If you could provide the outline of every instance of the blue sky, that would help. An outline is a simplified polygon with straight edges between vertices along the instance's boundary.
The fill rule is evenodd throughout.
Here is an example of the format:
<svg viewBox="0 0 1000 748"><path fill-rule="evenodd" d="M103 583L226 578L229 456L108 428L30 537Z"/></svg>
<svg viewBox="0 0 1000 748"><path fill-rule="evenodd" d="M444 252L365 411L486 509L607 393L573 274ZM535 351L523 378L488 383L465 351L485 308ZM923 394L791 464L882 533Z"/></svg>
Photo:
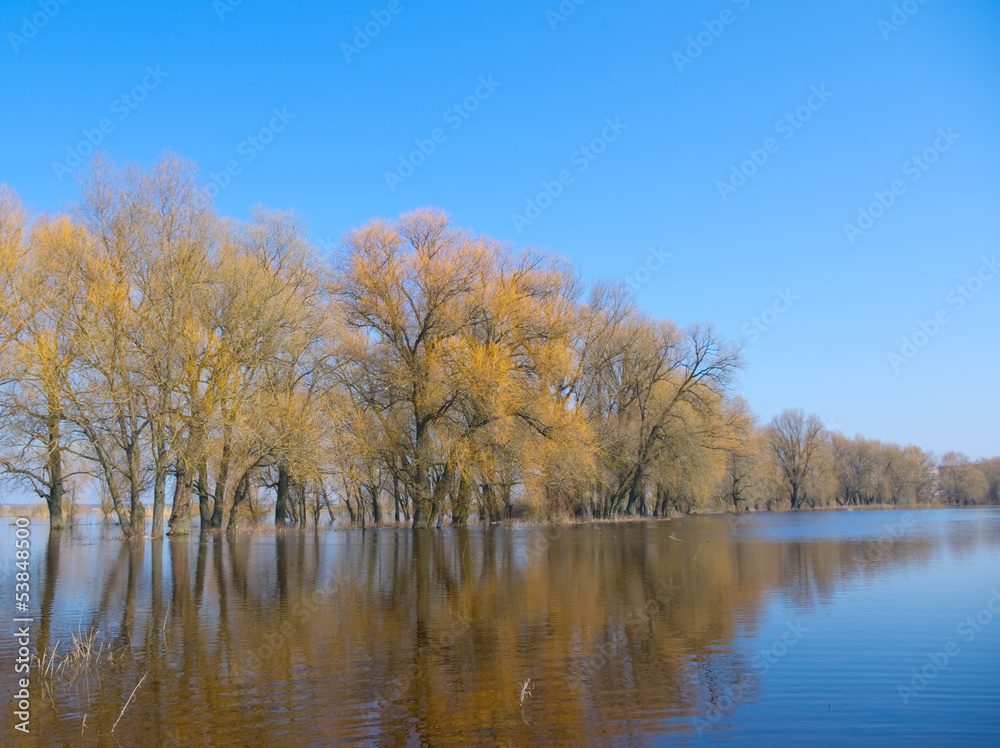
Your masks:
<svg viewBox="0 0 1000 748"><path fill-rule="evenodd" d="M747 366L737 386L765 421L787 406L815 412L840 431L981 457L1000 454L997 321L1000 317L1000 272L990 268L1000 249L1000 5L983 0L793 2L734 0L678 3L540 2L268 2L264 0L119 3L78 0L10 0L0 8L0 88L8 113L0 122L0 177L37 210L63 210L78 197L71 167L88 135L115 159L152 163L167 149L192 159L219 185L219 211L244 218L255 203L302 212L316 241L335 242L350 227L430 204L444 209L462 226L523 245L534 245L569 256L586 279L631 277L644 310L679 322L712 321L727 338L744 341ZM558 196L528 207L547 185Z"/></svg>

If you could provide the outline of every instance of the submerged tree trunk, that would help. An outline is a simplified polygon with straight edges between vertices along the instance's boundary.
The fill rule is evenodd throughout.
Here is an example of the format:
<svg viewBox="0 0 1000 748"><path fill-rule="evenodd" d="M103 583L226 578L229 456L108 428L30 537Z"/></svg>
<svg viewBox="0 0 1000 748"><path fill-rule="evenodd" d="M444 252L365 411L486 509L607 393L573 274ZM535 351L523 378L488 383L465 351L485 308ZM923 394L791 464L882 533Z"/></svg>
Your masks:
<svg viewBox="0 0 1000 748"><path fill-rule="evenodd" d="M311 508L313 520L314 529L318 529L323 507L323 495L320 487L318 486L313 494L313 504Z"/></svg>
<svg viewBox="0 0 1000 748"><path fill-rule="evenodd" d="M505 500L501 498L498 486L493 482L488 484L483 484L481 488L480 505L480 518L483 522L490 523L500 522L504 518L505 510Z"/></svg>
<svg viewBox="0 0 1000 748"><path fill-rule="evenodd" d="M394 472L392 477L393 485L394 511L394 519L396 523L399 523L400 519L401 498L400 493L398 477Z"/></svg>
<svg viewBox="0 0 1000 748"><path fill-rule="evenodd" d="M436 512L432 506L433 498L433 488L431 478L431 471L433 466L430 456L431 452L430 435L427 424L428 418L418 416L415 442L416 452L412 467L411 478L413 509L413 527L429 527L433 523ZM420 413L418 406L414 402L414 413Z"/></svg>
<svg viewBox="0 0 1000 748"><path fill-rule="evenodd" d="M369 485L369 491L371 498L373 522L377 525L382 525L382 512L379 500L379 489L378 485Z"/></svg>
<svg viewBox="0 0 1000 748"><path fill-rule="evenodd" d="M104 477L104 484L110 496L112 505L117 516L123 533L127 537L131 537L132 531L128 511L123 504L120 487L115 478L114 470L110 458L93 432L88 431L87 435L93 446Z"/></svg>
<svg viewBox="0 0 1000 748"><path fill-rule="evenodd" d="M278 477L276 489L275 522L276 526L285 526L287 519L287 513L289 486L289 474L287 469L283 464L278 466Z"/></svg>
<svg viewBox="0 0 1000 748"><path fill-rule="evenodd" d="M169 535L175 536L180 535L188 535L190 531L190 504L193 488L193 476L182 461L178 463L175 469L175 485L172 509L169 521Z"/></svg>
<svg viewBox="0 0 1000 748"><path fill-rule="evenodd" d="M473 485L466 472L461 471L456 492L452 502L452 525L463 526L467 524L471 506L471 500Z"/></svg>
<svg viewBox="0 0 1000 748"><path fill-rule="evenodd" d="M640 463L636 469L632 480L628 488L628 498L625 510L626 516L634 516L644 503L645 486L643 478L643 469Z"/></svg>
<svg viewBox="0 0 1000 748"><path fill-rule="evenodd" d="M331 524L335 522L335 517L333 509L327 492L324 485L321 483L320 487L322 500L326 507L331 521Z"/></svg>
<svg viewBox="0 0 1000 748"><path fill-rule="evenodd" d="M207 465L204 461L199 467L199 471L196 486L199 499L199 509L200 527L201 531L205 531L211 526L212 508L210 502L211 496L208 489L208 470Z"/></svg>
<svg viewBox="0 0 1000 748"><path fill-rule="evenodd" d="M249 492L249 470L241 478L237 486L234 496L233 505L230 510L229 519L226 530L228 532L233 532L236 527L236 519L239 506L247 499Z"/></svg>
<svg viewBox="0 0 1000 748"><path fill-rule="evenodd" d="M157 465L155 470L152 515L152 537L159 537L163 535L164 529L164 517L166 482L166 473L164 469Z"/></svg>
<svg viewBox="0 0 1000 748"><path fill-rule="evenodd" d="M154 483L151 532L153 539L162 536L164 532L164 518L166 491L166 479L169 466L169 460L166 436L166 427L162 421L157 420L153 425L154 432L152 440L154 468ZM165 414L169 405L165 389L161 391L158 414Z"/></svg>
<svg viewBox="0 0 1000 748"><path fill-rule="evenodd" d="M447 465L431 491L430 488L430 477L427 475L427 489L426 498L418 504L415 503L413 517L413 527L417 528L424 527L428 528L436 525L453 472L451 465Z"/></svg>
<svg viewBox="0 0 1000 748"><path fill-rule="evenodd" d="M217 529L222 527L225 503L226 485L220 474L220 479L216 484L213 500L213 510L208 525L209 528Z"/></svg>
<svg viewBox="0 0 1000 748"><path fill-rule="evenodd" d="M61 530L64 526L62 502L64 487L63 483L62 456L60 441L60 420L57 413L50 413L48 420L47 469L49 485L46 497L51 530Z"/></svg>
<svg viewBox="0 0 1000 748"><path fill-rule="evenodd" d="M349 495L345 495L344 502L347 507L349 513L350 521L352 525L357 522L356 513L353 505L350 499Z"/></svg>
<svg viewBox="0 0 1000 748"><path fill-rule="evenodd" d="M413 499L413 527L424 527L428 526L432 520L430 517L431 513L431 484L429 472L424 470L420 470L416 484L416 489Z"/></svg>
<svg viewBox="0 0 1000 748"><path fill-rule="evenodd" d="M141 473L140 456L138 445L132 443L126 451L126 456L129 473L130 513L131 537L143 537L145 533L145 508L141 500Z"/></svg>
<svg viewBox="0 0 1000 748"><path fill-rule="evenodd" d="M231 428L227 425L224 429L221 459L215 489L213 501L213 511L208 526L215 528L221 528L223 520L231 451L230 442L230 436Z"/></svg>

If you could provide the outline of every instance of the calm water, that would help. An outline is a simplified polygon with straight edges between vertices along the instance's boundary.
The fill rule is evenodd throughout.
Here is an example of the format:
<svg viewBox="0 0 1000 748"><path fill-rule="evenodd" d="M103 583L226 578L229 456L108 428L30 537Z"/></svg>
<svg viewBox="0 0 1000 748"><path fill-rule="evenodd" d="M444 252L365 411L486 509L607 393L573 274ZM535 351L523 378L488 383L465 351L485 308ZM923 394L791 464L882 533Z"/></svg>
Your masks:
<svg viewBox="0 0 1000 748"><path fill-rule="evenodd" d="M71 632L95 629L114 660L44 686L33 677L31 728L38 745L323 745L341 742L368 745L640 745L721 741L738 745L887 745L1000 744L1000 613L1000 556L1000 510L969 509L920 512L807 513L545 529L523 528L311 532L127 545L102 526L82 527L47 546L47 525L32 525L32 645L64 650ZM14 527L0 527L4 605L13 618ZM5 674L0 681L0 696L8 706L14 701L14 624L0 642ZM16 735L11 707L3 708L1 743ZM133 701L109 733L140 679Z"/></svg>

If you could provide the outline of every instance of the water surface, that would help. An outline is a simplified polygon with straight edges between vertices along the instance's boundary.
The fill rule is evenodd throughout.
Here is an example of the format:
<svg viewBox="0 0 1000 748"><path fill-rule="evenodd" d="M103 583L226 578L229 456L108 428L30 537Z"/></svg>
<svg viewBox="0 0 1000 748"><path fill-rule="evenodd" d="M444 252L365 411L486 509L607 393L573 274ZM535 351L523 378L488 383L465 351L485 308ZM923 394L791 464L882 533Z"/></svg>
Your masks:
<svg viewBox="0 0 1000 748"><path fill-rule="evenodd" d="M818 512L565 527L295 532L126 543L111 527L85 526L48 541L47 525L31 525L33 647L64 651L73 632L97 632L96 644L110 647L114 659L45 685L32 672L32 734L37 744L206 745L429 745L472 744L653 745L677 742L806 745L996 745L1000 740L1000 621L1000 542L1000 509L967 509L914 512ZM13 598L14 526L0 528L5 598ZM0 696L10 705L16 688L12 673L0 680ZM15 662L14 633L0 640L3 662ZM0 729L15 737L13 713L5 708Z"/></svg>

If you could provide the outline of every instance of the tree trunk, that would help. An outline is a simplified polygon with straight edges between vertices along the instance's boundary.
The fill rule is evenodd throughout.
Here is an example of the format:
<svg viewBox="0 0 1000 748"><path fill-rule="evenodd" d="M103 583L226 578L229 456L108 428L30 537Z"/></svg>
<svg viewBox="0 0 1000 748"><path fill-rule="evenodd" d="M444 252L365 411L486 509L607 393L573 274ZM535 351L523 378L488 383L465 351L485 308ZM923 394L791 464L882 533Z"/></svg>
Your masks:
<svg viewBox="0 0 1000 748"><path fill-rule="evenodd" d="M636 467L635 473L628 489L628 499L625 511L626 515L631 516L635 515L640 503L644 503L644 498L645 488L643 478L643 469L641 464Z"/></svg>
<svg viewBox="0 0 1000 748"><path fill-rule="evenodd" d="M416 528L429 526L428 513L429 515L429 501L418 501L415 496L412 523L412 527Z"/></svg>
<svg viewBox="0 0 1000 748"><path fill-rule="evenodd" d="M471 497L473 488L473 484L469 479L466 472L462 471L459 477L458 486L452 504L452 524L458 526L463 526L467 525L471 506Z"/></svg>
<svg viewBox="0 0 1000 748"><path fill-rule="evenodd" d="M500 522L503 516L502 502L498 495L498 490L496 484L490 483L481 485L481 492L479 502L479 508L480 520L486 523Z"/></svg>
<svg viewBox="0 0 1000 748"><path fill-rule="evenodd" d="M175 485L172 509L169 521L169 535L174 536L190 534L190 504L193 486L193 476L183 462L179 462L175 469Z"/></svg>
<svg viewBox="0 0 1000 748"><path fill-rule="evenodd" d="M212 528L221 528L223 520L223 514L225 506L225 498L227 487L231 449L230 444L231 428L227 425L224 429L221 460L215 488L213 503L213 511L209 523Z"/></svg>
<svg viewBox="0 0 1000 748"><path fill-rule="evenodd" d="M433 521L431 471L432 465L429 457L430 451L430 437L426 423L426 419L418 416L415 443L416 448L411 475L413 510L413 527L429 527ZM419 414L419 410L414 404L414 412Z"/></svg>
<svg viewBox="0 0 1000 748"><path fill-rule="evenodd" d="M145 508L141 500L140 454L136 444L132 444L126 451L126 456L129 472L130 512L131 537L143 537L145 533Z"/></svg>
<svg viewBox="0 0 1000 748"><path fill-rule="evenodd" d="M283 465L279 465L278 470L278 479L276 489L275 520L275 524L280 527L285 525L287 520L287 515L289 480L289 474L287 468Z"/></svg>
<svg viewBox="0 0 1000 748"><path fill-rule="evenodd" d="M336 520L332 506L330 502L328 494L324 486L321 483L321 496L324 503L327 509L330 519L332 525Z"/></svg>
<svg viewBox="0 0 1000 748"><path fill-rule="evenodd" d="M151 427L155 430L155 434L151 441L154 463L154 488L152 514L152 538L162 537L164 530L164 516L166 492L166 479L169 466L169 459L166 438L166 428L162 421L157 420ZM168 408L168 401L166 390L161 389L161 395L159 405L158 414L162 415L166 413Z"/></svg>
<svg viewBox="0 0 1000 748"><path fill-rule="evenodd" d="M371 485L369 488L371 499L373 514L373 521L376 526L382 524L382 513L379 501L379 487L376 485Z"/></svg>
<svg viewBox="0 0 1000 748"><path fill-rule="evenodd" d="M200 466L196 486L199 499L199 507L200 527L201 531L205 531L211 526L212 509L210 502L210 497L208 479L208 470L206 462L202 462Z"/></svg>
<svg viewBox="0 0 1000 748"><path fill-rule="evenodd" d="M158 465L155 470L152 515L152 538L163 536L164 528L163 520L165 503L166 479L166 470Z"/></svg>
<svg viewBox="0 0 1000 748"><path fill-rule="evenodd" d="M430 527L435 526L449 484L453 473L451 465L446 464L445 468L431 492L429 474L427 478L428 489L425 500L420 503L419 507L415 505L414 510L413 527ZM420 511L418 516L418 507Z"/></svg>
<svg viewBox="0 0 1000 748"><path fill-rule="evenodd" d="M428 527L432 521L430 518L431 513L431 483L429 471L421 468L415 482L416 491L413 497L413 527Z"/></svg>
<svg viewBox="0 0 1000 748"><path fill-rule="evenodd" d="M400 520L400 508L401 500L398 477L394 472L392 477L393 483L394 513L394 519L397 524Z"/></svg>
<svg viewBox="0 0 1000 748"><path fill-rule="evenodd" d="M323 507L323 497L321 488L319 486L314 492L314 501L312 509L314 529L318 529Z"/></svg>
<svg viewBox="0 0 1000 748"><path fill-rule="evenodd" d="M233 532L236 527L236 520L238 507L247 499L249 492L249 470L239 479L234 496L233 505L230 510L229 519L227 525L226 532Z"/></svg>
<svg viewBox="0 0 1000 748"><path fill-rule="evenodd" d="M46 500L48 507L51 530L61 530L64 526L62 503L64 486L63 485L62 456L60 442L60 420L57 414L51 412L48 418L47 468L49 484Z"/></svg>

